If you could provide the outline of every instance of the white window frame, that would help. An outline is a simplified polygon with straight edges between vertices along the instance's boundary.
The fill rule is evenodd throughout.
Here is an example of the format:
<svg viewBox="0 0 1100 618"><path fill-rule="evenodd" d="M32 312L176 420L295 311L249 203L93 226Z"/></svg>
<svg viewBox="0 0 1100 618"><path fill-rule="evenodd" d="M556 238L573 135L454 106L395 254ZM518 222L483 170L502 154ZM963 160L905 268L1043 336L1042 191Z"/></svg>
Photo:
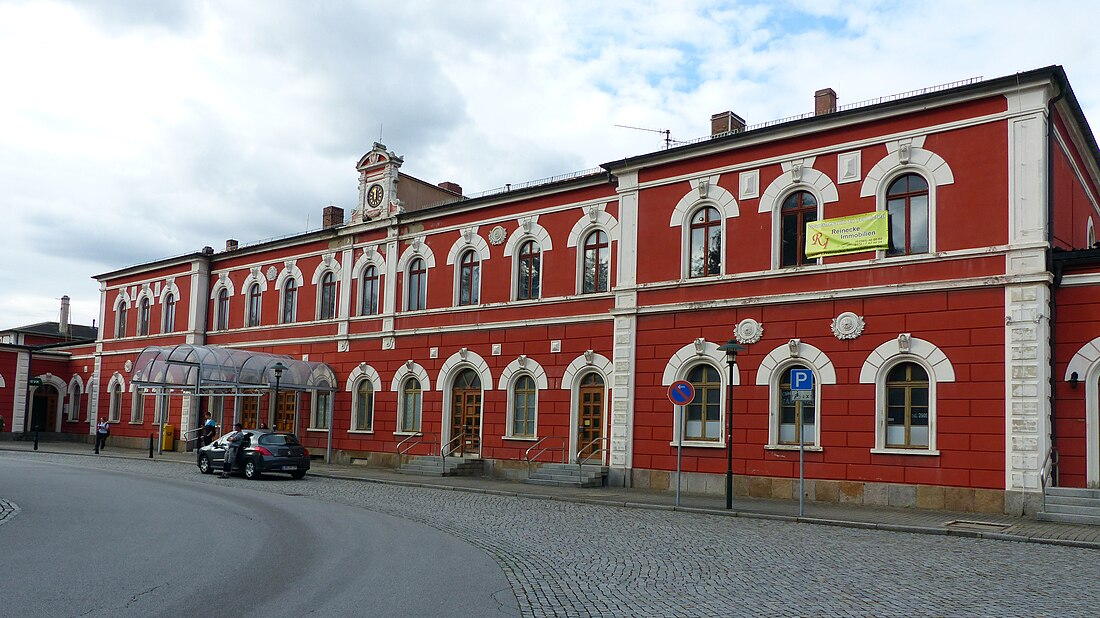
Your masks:
<svg viewBox="0 0 1100 618"><path fill-rule="evenodd" d="M504 249L504 256L511 259L510 299L519 302L537 302L545 297L544 282L545 260L547 253L553 249L553 243L549 232L538 223L538 215L533 215L519 220L517 229L509 236ZM533 241L539 250L538 296L522 299L518 297L519 287L520 249L529 241Z"/></svg>
<svg viewBox="0 0 1100 618"><path fill-rule="evenodd" d="M482 270L482 265L483 261L477 250L472 247L469 247L461 252L453 268L455 277L453 305L456 307L475 307L482 304L482 296L481 292L483 275ZM474 265L473 267L477 274L476 279L476 284L472 281L470 290L471 302L465 304L461 304L462 282L461 272L463 267L462 258L471 253L474 257Z"/></svg>
<svg viewBox="0 0 1100 618"><path fill-rule="evenodd" d="M537 441L539 430L539 415L538 411L543 391L547 391L549 383L545 371L537 361L522 354L504 368L499 379L498 390L505 390L507 402L506 425L503 439L507 440L530 441ZM530 436L522 435L514 435L513 430L513 422L515 417L514 402L514 386L521 376L530 376L534 380L536 395L534 417L534 434Z"/></svg>
<svg viewBox="0 0 1100 618"><path fill-rule="evenodd" d="M73 376L68 387L68 391L67 395L69 400L66 412L66 422L79 422L79 411L80 397L83 390L79 376Z"/></svg>
<svg viewBox="0 0 1100 618"><path fill-rule="evenodd" d="M955 374L952 364L944 352L928 341L903 333L896 339L890 340L878 346L868 357L860 371L860 383L875 384L875 447L870 451L874 454L913 455L939 456L940 452L937 447L938 405L938 384L955 382ZM927 448L886 448L886 424L887 418L886 379L891 368L902 362L913 362L923 367L927 373L929 385L929 443Z"/></svg>
<svg viewBox="0 0 1100 618"><path fill-rule="evenodd" d="M812 434L812 443L803 442L802 450L818 452L823 450L820 440L821 430L821 391L819 374L813 366L798 358L792 358L777 365L772 376L772 380L769 386L769 437L766 449L777 450L799 450L800 446L796 443L780 443L781 425L781 414L782 400L781 385L783 374L789 369L796 366L808 369L813 372L814 424ZM803 437L807 433L803 425Z"/></svg>
<svg viewBox="0 0 1100 618"><path fill-rule="evenodd" d="M810 369L814 375L815 419L814 436L814 446L803 446L805 451L819 451L824 449L821 443L821 428L824 423L823 396L823 385L836 385L836 372L833 364L826 354L814 346L797 339L792 339L787 343L773 349L762 361L757 371L756 382L757 386L767 386L769 390L769 432L766 450L799 450L799 444L779 444L780 396L779 387L783 372L793 365L799 365Z"/></svg>
<svg viewBox="0 0 1100 618"><path fill-rule="evenodd" d="M364 362L355 367L349 375L345 385L345 390L351 394L352 405L348 433L355 433L370 434L374 433L374 424L376 420L378 396L382 389L382 384L378 372L372 367ZM357 423L357 412L359 404L358 385L364 382L370 383L372 391L372 400L370 414L370 423L368 427L359 427Z"/></svg>
<svg viewBox="0 0 1100 618"><path fill-rule="evenodd" d="M120 373L115 372L110 379L107 385L108 401L109 401L108 412L108 422L120 422L123 395L126 391L125 379ZM116 391L116 385L118 390Z"/></svg>
<svg viewBox="0 0 1100 618"><path fill-rule="evenodd" d="M727 437L726 431L729 377L729 369L724 352L720 350L718 344L699 338L681 347L669 360L665 367L662 377L662 385L667 387L677 380L686 380L693 369L701 364L707 364L719 371L721 389L720 398L720 410L721 438L717 441L685 440L682 445L695 448L725 448ZM669 444L674 447L678 444L680 429L674 404L666 401L663 405L669 405L669 425L672 429L672 439ZM734 388L740 384L740 367L734 364L733 382Z"/></svg>
<svg viewBox="0 0 1100 618"><path fill-rule="evenodd" d="M311 397L311 402L310 425L308 431L327 431L331 430L333 405L333 391L328 390L330 385L325 381L321 380L318 384L317 390L314 390ZM323 420L323 424L318 422Z"/></svg>
<svg viewBox="0 0 1100 618"><path fill-rule="evenodd" d="M670 228L678 228L681 235L681 280L699 281L723 275L729 272L727 266L729 253L728 248L728 220L739 216L739 206L733 194L719 185L720 174L708 177L698 178L690 181L690 187L677 204L670 217ZM708 206L716 209L719 213L722 248L722 257L718 274L695 277L691 277L691 220L700 209Z"/></svg>
<svg viewBox="0 0 1100 618"><path fill-rule="evenodd" d="M422 366L410 359L400 366L395 373L389 389L397 395L397 422L393 436L406 436L420 434L423 426L423 415L424 393L431 391L431 382L427 373ZM411 377L417 379L420 384L420 402L421 416L419 426L414 430L405 430L401 429L403 419L405 414L404 387L406 380Z"/></svg>

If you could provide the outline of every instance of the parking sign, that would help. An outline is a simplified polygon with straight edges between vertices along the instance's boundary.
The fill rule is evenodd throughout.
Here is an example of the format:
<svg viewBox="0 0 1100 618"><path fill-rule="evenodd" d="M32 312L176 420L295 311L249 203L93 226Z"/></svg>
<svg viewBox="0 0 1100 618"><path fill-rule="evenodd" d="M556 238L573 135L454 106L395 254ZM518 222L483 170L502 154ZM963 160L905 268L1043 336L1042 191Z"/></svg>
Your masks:
<svg viewBox="0 0 1100 618"><path fill-rule="evenodd" d="M813 387L813 375L812 370L801 368L791 370L791 391L812 391Z"/></svg>

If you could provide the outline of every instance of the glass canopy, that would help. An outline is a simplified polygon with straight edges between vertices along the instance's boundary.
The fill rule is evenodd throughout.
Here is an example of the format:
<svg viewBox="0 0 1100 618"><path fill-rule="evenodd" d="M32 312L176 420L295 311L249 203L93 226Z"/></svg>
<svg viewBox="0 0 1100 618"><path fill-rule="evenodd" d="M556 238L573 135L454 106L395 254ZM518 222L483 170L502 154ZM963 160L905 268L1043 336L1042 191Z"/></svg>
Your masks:
<svg viewBox="0 0 1100 618"><path fill-rule="evenodd" d="M173 346L149 346L142 350L134 366L132 383L135 388L164 392L178 391L199 395L227 396L241 394L260 394L274 388L277 382L280 389L291 391L334 391L336 383L335 374L327 364L297 360L289 356L264 353L241 349L230 349L217 346L184 344Z"/></svg>

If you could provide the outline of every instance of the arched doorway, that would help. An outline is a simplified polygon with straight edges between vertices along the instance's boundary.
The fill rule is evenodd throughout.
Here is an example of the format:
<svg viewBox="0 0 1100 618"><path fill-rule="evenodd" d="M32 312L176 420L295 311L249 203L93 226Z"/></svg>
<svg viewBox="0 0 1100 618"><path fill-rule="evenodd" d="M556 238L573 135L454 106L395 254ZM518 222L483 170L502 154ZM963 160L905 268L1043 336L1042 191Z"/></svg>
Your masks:
<svg viewBox="0 0 1100 618"><path fill-rule="evenodd" d="M577 441L577 460L584 460L591 457L595 463L600 455L603 446L602 442L605 417L605 406L606 386L603 378L599 373L592 371L582 376L578 390Z"/></svg>
<svg viewBox="0 0 1100 618"><path fill-rule="evenodd" d="M59 392L53 385L45 384L36 388L33 393L31 419L28 427L29 431L54 432L59 425Z"/></svg>
<svg viewBox="0 0 1100 618"><path fill-rule="evenodd" d="M451 435L453 454L464 456L480 456L481 406L482 392L481 380L477 372L468 368L459 373L452 386Z"/></svg>

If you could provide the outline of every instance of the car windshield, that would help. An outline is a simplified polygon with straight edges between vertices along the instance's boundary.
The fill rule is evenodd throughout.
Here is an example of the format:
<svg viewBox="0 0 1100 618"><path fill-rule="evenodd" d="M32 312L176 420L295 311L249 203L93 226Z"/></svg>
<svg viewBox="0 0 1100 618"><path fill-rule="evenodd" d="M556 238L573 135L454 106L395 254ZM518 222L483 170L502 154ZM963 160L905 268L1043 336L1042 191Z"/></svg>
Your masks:
<svg viewBox="0 0 1100 618"><path fill-rule="evenodd" d="M293 434L277 433L262 435L259 442L264 445L271 445L280 446L282 445L291 446L299 444L297 437Z"/></svg>

